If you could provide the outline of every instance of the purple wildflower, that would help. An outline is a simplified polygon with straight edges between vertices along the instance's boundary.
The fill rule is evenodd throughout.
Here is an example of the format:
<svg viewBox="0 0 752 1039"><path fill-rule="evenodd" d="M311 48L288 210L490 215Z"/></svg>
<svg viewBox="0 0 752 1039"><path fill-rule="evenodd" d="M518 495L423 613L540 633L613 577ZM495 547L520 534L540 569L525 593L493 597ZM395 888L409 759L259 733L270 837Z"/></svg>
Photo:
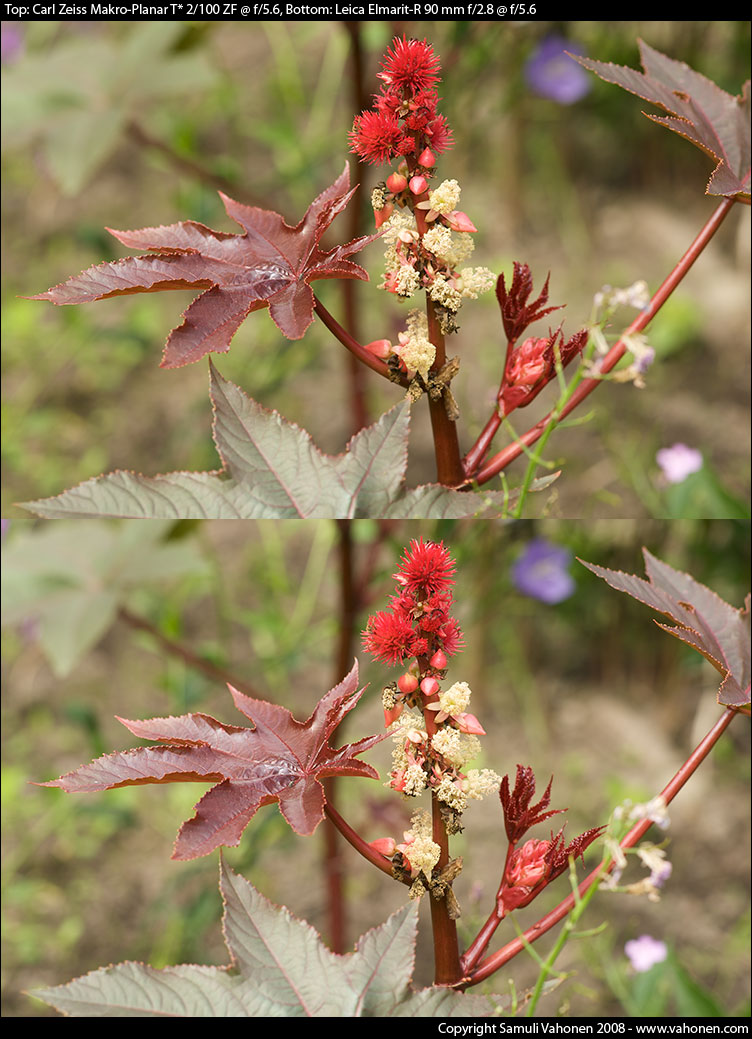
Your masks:
<svg viewBox="0 0 752 1039"><path fill-rule="evenodd" d="M575 582L568 569L572 554L565 548L551 544L542 539L535 539L527 544L522 554L512 566L512 579L519 592L551 605L559 603L572 595L575 588Z"/></svg>
<svg viewBox="0 0 752 1039"><path fill-rule="evenodd" d="M666 960L668 953L666 944L647 935L642 935L637 939L626 942L625 947L625 952L630 961L631 965L636 972L646 972L657 964Z"/></svg>
<svg viewBox="0 0 752 1039"><path fill-rule="evenodd" d="M3 66L11 63L22 55L24 47L24 42L23 29L14 23L4 22L0 25L0 52L1 62Z"/></svg>
<svg viewBox="0 0 752 1039"><path fill-rule="evenodd" d="M662 471L664 479L669 483L674 484L683 482L688 476L700 470L703 464L703 458L701 452L682 443L676 443L670 447L659 450L656 455L656 460Z"/></svg>
<svg viewBox="0 0 752 1039"><path fill-rule="evenodd" d="M569 105L579 100L588 93L591 83L586 71L565 52L583 53L580 47L561 37L549 36L540 42L526 63L525 76L528 85L535 93L564 105Z"/></svg>

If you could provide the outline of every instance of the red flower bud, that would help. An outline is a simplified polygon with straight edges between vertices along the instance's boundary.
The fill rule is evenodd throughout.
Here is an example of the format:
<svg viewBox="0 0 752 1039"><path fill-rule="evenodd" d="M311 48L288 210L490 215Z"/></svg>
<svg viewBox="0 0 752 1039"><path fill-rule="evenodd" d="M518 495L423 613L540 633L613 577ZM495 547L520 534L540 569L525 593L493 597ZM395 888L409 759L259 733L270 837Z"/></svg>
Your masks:
<svg viewBox="0 0 752 1039"><path fill-rule="evenodd" d="M436 158L430 148L425 148L419 156L417 161L419 165L428 168L432 168L436 163Z"/></svg>
<svg viewBox="0 0 752 1039"><path fill-rule="evenodd" d="M444 218L448 226L453 230L459 232L476 232L477 229L465 212L455 210L452 213L446 214Z"/></svg>
<svg viewBox="0 0 752 1039"><path fill-rule="evenodd" d="M440 691L440 686L437 680L432 676L428 676L422 680L420 684L421 691L427 696L434 695Z"/></svg>
<svg viewBox="0 0 752 1039"><path fill-rule="evenodd" d="M413 692L417 689L418 685L417 677L409 673L405 673L399 678L397 683L398 687L403 694L409 694Z"/></svg>
<svg viewBox="0 0 752 1039"><path fill-rule="evenodd" d="M377 357L382 359L386 359L394 352L391 342L386 339L379 339L364 345L366 349Z"/></svg>
<svg viewBox="0 0 752 1039"><path fill-rule="evenodd" d="M386 857L390 858L395 854L396 848L396 841L392 838L382 838L369 842L369 846Z"/></svg>
<svg viewBox="0 0 752 1039"><path fill-rule="evenodd" d="M447 665L447 660L446 656L442 650L438 650L431 658L429 662L431 667L441 670L445 669Z"/></svg>
<svg viewBox="0 0 752 1039"><path fill-rule="evenodd" d="M386 179L386 185L389 191L394 194L398 194L404 191L407 186L407 181L406 177L399 173L394 172Z"/></svg>
<svg viewBox="0 0 752 1039"><path fill-rule="evenodd" d="M428 186L428 183L425 177L421 175L414 175L409 182L410 192L415 195L419 195L426 191Z"/></svg>

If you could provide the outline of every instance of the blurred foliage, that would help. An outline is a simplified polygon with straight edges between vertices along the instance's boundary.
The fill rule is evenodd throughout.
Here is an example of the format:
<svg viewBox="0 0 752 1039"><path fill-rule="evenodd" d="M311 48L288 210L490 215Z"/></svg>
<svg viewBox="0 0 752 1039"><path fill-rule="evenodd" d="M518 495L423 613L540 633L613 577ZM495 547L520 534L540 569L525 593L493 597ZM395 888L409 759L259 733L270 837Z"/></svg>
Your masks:
<svg viewBox="0 0 752 1039"><path fill-rule="evenodd" d="M149 473L215 467L204 364L169 373L157 370L162 343L190 296L131 298L85 308L53 307L17 299L118 254L104 227L138 227L190 218L218 227L224 218L216 189L294 217L340 172L355 105L350 77L350 40L341 22L258 22L244 31L219 23L37 23L23 24L23 43L4 67L3 224L3 515L21 515L11 503L49 495L103 471L126 467ZM443 62L442 105L457 139L440 172L461 180L467 212L487 215L478 237L477 261L502 270L515 258L532 262L539 281L550 266L556 302L568 301L567 322L582 322L603 279L615 284L663 278L709 212L702 192L713 164L642 116L638 99L593 77L589 94L570 107L533 94L525 84L524 65L547 35L565 36L593 58L637 65L637 36L737 92L748 73L748 22L538 22L524 23L402 22L400 31L430 39ZM596 423L557 434L556 447L567 459L571 496L539 505L567 515L676 514L656 503L652 478L656 448L693 435L722 480L723 491L696 506L713 515L736 515L731 500L747 500L749 451L737 417L748 410L745 343L748 321L732 283L735 227L744 216L734 212L719 240L724 252L708 283L719 288L701 307L690 287L677 295L655 325L657 361L642 395L625 386L599 390ZM284 340L264 313L239 331L232 354L221 358L221 372L257 399L307 428L326 452L340 452L353 430L346 403L350 390L342 353L316 323L300 343ZM481 429L488 387L498 378L498 312L491 294L470 310L459 340L481 346L457 383L463 417ZM371 286L357 286L363 340L393 334L403 316ZM637 240L608 228L641 197L688 221L671 245L649 211L634 225ZM358 23L366 96L378 88L378 59L394 33L391 22ZM415 483L434 477L423 424L415 420ZM372 416L394 403L394 392L367 374L367 401ZM368 168L359 197L362 233L372 226L368 195L382 172ZM324 285L324 302L340 315L339 286ZM378 282L382 252L374 246L366 262ZM673 414L660 406L669 394L676 403ZM348 238L343 216L338 240ZM603 474L591 472L602 458Z"/></svg>
<svg viewBox="0 0 752 1039"><path fill-rule="evenodd" d="M701 657L657 628L653 611L612 590L578 564L575 557L642 575L641 545L739 607L748 589L749 523L732 521L468 522L232 522L155 524L146 544L180 549L182 578L157 580L145 555L138 568L133 538L147 522L77 522L11 521L2 552L18 571L23 557L28 561L31 591L39 586L42 571L61 572L49 549L55 538L72 564L98 545L109 544L111 564L130 558L129 609L147 618L157 631L224 667L265 697L306 718L315 699L342 676L337 660L358 657L368 692L345 726L342 742L378 731L383 722L378 689L396 674L364 656L358 634L393 589L397 559L412 536L444 540L457 560L456 613L465 633L466 649L451 665L450 677L471 683L475 709L487 731L481 766L512 772L517 761L532 763L541 778L555 772L554 803L570 806L570 827L594 825L621 799L652 796L711 723L718 678ZM3 788L5 944L3 987L6 1014L45 1013L22 997L23 988L56 983L105 963L131 958L154 962L224 962L217 923L216 856L180 864L168 859L176 828L203 791L184 786L130 788L79 798L33 785L130 743L114 716L149 717L199 710L229 721L227 690L161 648L152 635L116 622L77 662L69 676L56 679L46 660L32 613L3 632ZM704 986L720 971L726 1008L744 998L743 952L719 962L711 939L706 960L685 929L690 901L698 928L716 925L720 936L746 909L743 855L724 859L724 896L716 905L708 895L714 857L703 853L718 838L715 824L744 828L748 762L743 725L733 726L701 773L712 777L713 813L676 827L671 854L676 873L659 909L646 905L640 910L649 921L655 911L669 936L695 949L692 973ZM320 834L308 842L292 835L274 807L255 816L238 849L226 849L226 859L272 898L327 932ZM511 567L532 537L544 538L572 553L573 595L553 607L519 593L512 580ZM338 786L345 816L370 839L406 828L409 808L376 783L371 790L344 779ZM498 805L473 806L456 849L467 861L467 884L495 884ZM347 855L349 905L353 929L374 926L402 897ZM348 549L362 598L345 643L341 643L340 558ZM632 936L636 907L597 903L619 935ZM461 892L463 935L477 922L471 891ZM368 757L383 774L388 771L390 747L378 746ZM583 1013L607 1012L601 995ZM93 584L107 586L101 567Z"/></svg>

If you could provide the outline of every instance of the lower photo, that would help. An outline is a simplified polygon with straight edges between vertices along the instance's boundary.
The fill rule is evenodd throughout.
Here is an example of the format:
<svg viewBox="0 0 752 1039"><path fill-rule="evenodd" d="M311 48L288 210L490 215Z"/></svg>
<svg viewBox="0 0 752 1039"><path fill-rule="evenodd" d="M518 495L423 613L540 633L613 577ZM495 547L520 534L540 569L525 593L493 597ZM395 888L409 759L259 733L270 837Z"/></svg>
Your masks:
<svg viewBox="0 0 752 1039"><path fill-rule="evenodd" d="M744 1018L750 1014L750 595L750 523L746 520L14 520L2 526L3 1017L458 1017L490 1032L511 1029L479 1019Z"/></svg>

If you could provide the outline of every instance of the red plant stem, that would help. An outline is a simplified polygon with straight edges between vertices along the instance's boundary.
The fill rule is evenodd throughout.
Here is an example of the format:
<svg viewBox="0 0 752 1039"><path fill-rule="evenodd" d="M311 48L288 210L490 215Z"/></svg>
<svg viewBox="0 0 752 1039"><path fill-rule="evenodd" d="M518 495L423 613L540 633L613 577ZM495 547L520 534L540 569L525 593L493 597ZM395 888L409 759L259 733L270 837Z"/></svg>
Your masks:
<svg viewBox="0 0 752 1039"><path fill-rule="evenodd" d="M465 476L459 449L459 443L456 423L448 417L443 396L434 401L429 395L429 409L433 435L437 472L437 481L444 486L454 487L464 482ZM444 336L440 328L432 299L426 298L428 337L436 349L436 356L431 370L437 372L442 368L446 360Z"/></svg>
<svg viewBox="0 0 752 1039"><path fill-rule="evenodd" d="M654 295L646 309L640 313L621 339L612 347L600 364L601 373L606 374L616 365L628 348L623 339L644 329L670 296L707 246L732 208L735 198L725 198L716 209L682 258ZM479 484L486 483L500 472L524 451L523 445L529 446L537 441L553 417L553 411L532 427L517 440L487 461L473 479ZM585 379L573 394L570 400L556 417L560 420L570 413L601 383L600 379ZM494 414L489 420L481 435L484 444L489 444L500 423ZM479 456L475 445L466 457L477 462ZM472 465L465 465L468 477L472 474Z"/></svg>
<svg viewBox="0 0 752 1039"><path fill-rule="evenodd" d="M433 937L435 970L433 982L437 985L455 985L462 979L456 921L449 916L446 897L438 899L429 894ZM448 836L440 812L438 799L434 793L432 797L432 837L441 849L436 868L440 870L449 863Z"/></svg>
<svg viewBox="0 0 752 1039"><path fill-rule="evenodd" d="M325 814L351 846L370 862L393 879L391 860L377 851L361 838L359 834L351 827L345 821L335 808L327 802L324 807Z"/></svg>
<svg viewBox="0 0 752 1039"><path fill-rule="evenodd" d="M343 25L350 39L350 73L349 77L352 107L357 114L367 107L366 93L364 87L364 69L359 22L345 21ZM350 353L348 371L353 433L365 427L369 422L364 373L355 355ZM342 298L346 324L355 338L359 338L359 313L357 305L357 279L341 279ZM361 234L362 208L355 204L348 208L348 241L354 241ZM353 184L360 184L363 176L364 165L356 155L353 172Z"/></svg>
<svg viewBox="0 0 752 1039"><path fill-rule="evenodd" d="M314 297L315 312L324 324L341 343L362 362L378 374L390 380L395 381L390 370L385 363L370 352L342 327L327 310L318 298ZM407 378L401 375L396 381L406 389L409 384Z"/></svg>
<svg viewBox="0 0 752 1039"><path fill-rule="evenodd" d="M350 524L338 519L336 526L338 536L339 574L339 635L335 665L335 684L346 673L354 655L354 632L357 609L354 571L353 548ZM338 834L335 826L328 819L324 825L324 871L327 886L329 925L328 933L330 946L334 952L343 953L347 950L347 917L344 890L344 871ZM322 781L327 803L334 806L337 799L336 777L327 777Z"/></svg>
<svg viewBox="0 0 752 1039"><path fill-rule="evenodd" d="M144 631L151 635L164 651L180 659L188 666L202 673L211 680L232 685L236 689L253 698L258 699L262 698L257 690L252 685L228 671L199 656L189 648L166 636L149 620L132 612L124 607L119 607L118 618L134 629Z"/></svg>
<svg viewBox="0 0 752 1039"><path fill-rule="evenodd" d="M522 939L516 938L475 966L500 920L495 909L461 960L465 976L463 980L465 986L477 984L489 977L525 948ZM661 796L668 805L702 762L730 723L737 711L728 707L661 792ZM524 933L524 942L533 943L566 916L575 904L575 894L571 894ZM622 849L634 846L653 824L649 818L636 824L620 842ZM615 863L605 866L605 859L580 884L578 890L580 898L605 873L610 872Z"/></svg>

